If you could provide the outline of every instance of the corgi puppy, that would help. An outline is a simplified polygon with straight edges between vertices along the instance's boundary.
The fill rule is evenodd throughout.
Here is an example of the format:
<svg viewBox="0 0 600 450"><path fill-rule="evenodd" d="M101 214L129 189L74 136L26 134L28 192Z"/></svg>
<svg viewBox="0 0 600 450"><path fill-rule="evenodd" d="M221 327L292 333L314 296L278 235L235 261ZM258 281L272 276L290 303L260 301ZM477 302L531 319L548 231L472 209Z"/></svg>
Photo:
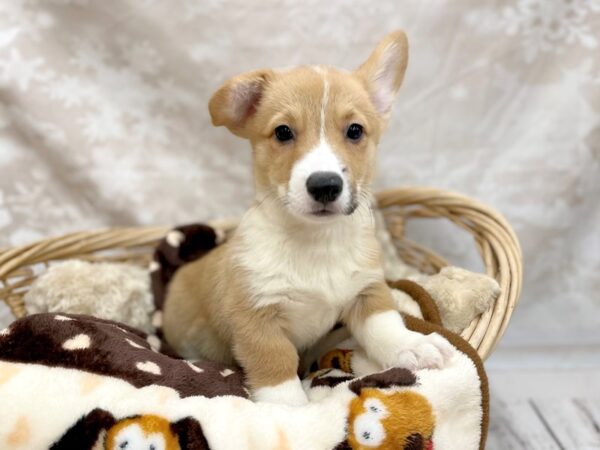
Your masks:
<svg viewBox="0 0 600 450"><path fill-rule="evenodd" d="M255 400L300 405L308 402L298 377L299 355L330 331L338 321L343 323L366 352L383 367L432 368L442 367L453 353L449 344L437 334L423 335L407 330L385 282L372 212L370 186L374 173L377 145L388 121L395 96L403 80L408 58L408 44L404 32L396 31L381 41L365 63L352 73L325 66L307 66L281 70L265 69L242 74L226 82L211 98L209 108L214 126L226 126L232 133L249 140L253 151L253 166L256 195L254 205L246 212L231 238L204 257L181 268L175 275L167 292L162 327L168 342L185 358L203 358L240 365L244 370Z"/></svg>

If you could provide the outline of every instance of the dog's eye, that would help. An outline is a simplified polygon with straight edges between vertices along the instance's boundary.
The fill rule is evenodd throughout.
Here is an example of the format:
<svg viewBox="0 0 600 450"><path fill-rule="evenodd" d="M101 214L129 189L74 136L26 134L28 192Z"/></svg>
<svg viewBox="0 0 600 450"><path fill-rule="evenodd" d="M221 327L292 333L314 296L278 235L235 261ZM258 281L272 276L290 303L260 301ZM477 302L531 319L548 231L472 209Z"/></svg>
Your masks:
<svg viewBox="0 0 600 450"><path fill-rule="evenodd" d="M275 128L275 136L279 142L285 142L289 141L294 138L294 136L292 130L286 125L280 125Z"/></svg>
<svg viewBox="0 0 600 450"><path fill-rule="evenodd" d="M363 133L363 127L360 125L356 123L352 123L348 128L346 134L347 137L351 140L356 141L362 137Z"/></svg>

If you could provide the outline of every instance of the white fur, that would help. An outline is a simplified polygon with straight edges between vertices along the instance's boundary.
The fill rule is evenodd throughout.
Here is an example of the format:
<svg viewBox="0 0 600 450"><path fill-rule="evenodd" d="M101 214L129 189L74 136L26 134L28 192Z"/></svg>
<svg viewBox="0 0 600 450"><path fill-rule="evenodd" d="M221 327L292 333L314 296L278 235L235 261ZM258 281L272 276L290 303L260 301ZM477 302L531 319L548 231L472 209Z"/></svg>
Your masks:
<svg viewBox="0 0 600 450"><path fill-rule="evenodd" d="M284 317L288 318L290 338L298 349L303 349L317 341L339 320L342 311L367 285L384 280L381 268L365 270L372 251L372 241L367 241L369 234L373 232L373 224L368 205L360 205L353 215L340 217L326 224L305 223L301 221L290 222L290 216L274 201L264 200L259 208L252 209L244 216L237 232L238 237L235 252L237 265L247 273L250 284L249 297L258 308L273 304L281 305Z"/></svg>
<svg viewBox="0 0 600 450"><path fill-rule="evenodd" d="M396 311L387 311L374 314L370 316L354 330L353 335L369 356L379 363L383 368L398 367L404 367L411 370L426 368L442 368L454 352L452 346L443 338L435 333L425 335L411 331L405 328L402 318Z"/></svg>
<svg viewBox="0 0 600 450"><path fill-rule="evenodd" d="M323 205L315 201L308 192L306 186L307 179L314 173L319 172L332 172L340 176L343 181L343 188L341 194L335 201L328 205L328 207L334 209L336 213L341 213L350 206L351 198L351 192L348 179L340 161L330 146L326 139L321 139L316 147L309 152L302 158L294 164L291 175L288 187L287 199L292 210L299 214L308 214L323 207Z"/></svg>
<svg viewBox="0 0 600 450"><path fill-rule="evenodd" d="M277 385L260 388L254 391L253 396L253 400L259 402L264 402L284 404L292 406L300 406L308 403L308 398L302 386L302 384L299 378L295 377Z"/></svg>
<svg viewBox="0 0 600 450"><path fill-rule="evenodd" d="M423 319L423 315L419 305L415 300L403 291L396 289L391 289L392 296L394 300L396 307L398 311L406 313L416 318Z"/></svg>
<svg viewBox="0 0 600 450"><path fill-rule="evenodd" d="M325 118L326 110L329 99L329 83L327 78L325 69L319 66L314 69L322 75L324 88L323 91L323 95L321 103L320 120L320 139L323 141L325 138Z"/></svg>
<svg viewBox="0 0 600 450"><path fill-rule="evenodd" d="M325 120L327 106L329 98L329 85L324 68L316 67L315 70L323 76L323 95L321 103L320 122L320 137L318 145L294 164L288 185L287 199L292 210L299 214L308 214L323 206L312 199L306 188L307 179L315 172L332 172L340 176L344 182L342 193L329 207L333 208L336 212L341 213L350 206L351 198L351 189L343 165L327 141L325 131Z"/></svg>

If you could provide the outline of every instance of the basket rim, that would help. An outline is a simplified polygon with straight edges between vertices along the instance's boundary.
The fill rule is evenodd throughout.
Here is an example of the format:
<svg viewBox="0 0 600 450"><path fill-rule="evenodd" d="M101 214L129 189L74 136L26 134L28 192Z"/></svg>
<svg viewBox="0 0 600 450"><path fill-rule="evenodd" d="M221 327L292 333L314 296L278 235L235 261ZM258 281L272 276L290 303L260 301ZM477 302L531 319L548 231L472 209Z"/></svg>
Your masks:
<svg viewBox="0 0 600 450"><path fill-rule="evenodd" d="M468 328L461 333L462 337L475 347L483 359L489 356L505 332L513 312L519 302L523 279L522 252L518 237L509 223L500 212L480 201L464 194L438 188L423 186L386 189L377 193L376 198L380 208L399 206L417 206L424 209L426 218L444 216L473 235L486 269L486 273L496 279L501 287L501 293L492 308L474 320ZM479 243L478 240L484 232L488 239ZM496 264L498 270L492 269ZM457 214L448 214L453 211ZM476 229L480 226L481 230Z"/></svg>

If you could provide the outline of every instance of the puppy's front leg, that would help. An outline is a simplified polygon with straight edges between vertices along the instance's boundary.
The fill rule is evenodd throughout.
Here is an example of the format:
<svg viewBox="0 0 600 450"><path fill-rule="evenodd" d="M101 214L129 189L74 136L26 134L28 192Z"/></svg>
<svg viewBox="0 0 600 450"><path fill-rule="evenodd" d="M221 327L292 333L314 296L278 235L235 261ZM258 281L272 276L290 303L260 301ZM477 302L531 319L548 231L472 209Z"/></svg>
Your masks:
<svg viewBox="0 0 600 450"><path fill-rule="evenodd" d="M356 299L354 303L345 313L344 321L357 341L365 350L368 356L372 358L385 368L394 367L402 367L412 370L424 368L442 368L453 353L453 348L446 340L436 333L425 335L407 329L400 314L396 309L389 287L384 282L369 285Z"/></svg>
<svg viewBox="0 0 600 450"><path fill-rule="evenodd" d="M247 382L251 389L254 400L292 405L300 405L307 404L308 400L297 374L299 359L297 350L286 334L278 315L277 306L273 305L258 309L250 308L240 311L235 322L236 326L233 332L233 350L235 358L245 371Z"/></svg>

